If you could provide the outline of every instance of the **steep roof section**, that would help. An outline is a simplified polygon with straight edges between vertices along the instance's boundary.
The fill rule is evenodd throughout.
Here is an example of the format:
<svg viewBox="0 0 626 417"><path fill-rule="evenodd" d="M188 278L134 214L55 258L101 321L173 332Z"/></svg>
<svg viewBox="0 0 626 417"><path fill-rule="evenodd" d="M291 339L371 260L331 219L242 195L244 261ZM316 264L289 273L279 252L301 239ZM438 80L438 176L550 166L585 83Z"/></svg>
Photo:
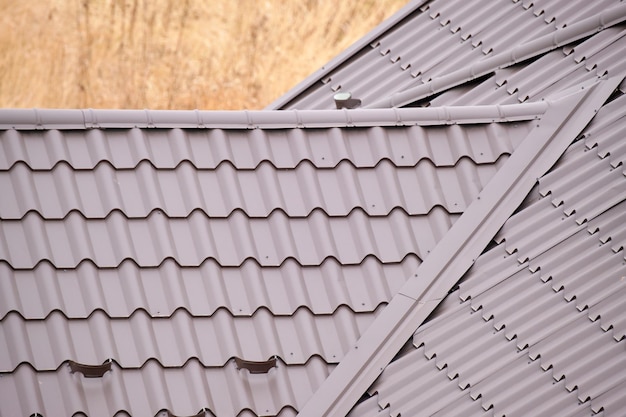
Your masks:
<svg viewBox="0 0 626 417"><path fill-rule="evenodd" d="M548 51L586 37L624 20L626 16L626 8L618 0L607 0L591 2L532 2L507 0L489 1L434 0L413 2L390 19L391 26L383 24L365 37L369 45L358 44L338 57L271 105L272 109L321 109L334 107L333 95L339 92L351 92L353 97L360 99L364 107L380 107L401 106L415 102L433 94L489 74L495 71L543 54Z"/></svg>
<svg viewBox="0 0 626 417"><path fill-rule="evenodd" d="M626 378L622 371L626 363L624 313L626 306L624 277L626 273L625 241L626 183L623 110L626 101L623 95L603 107L583 134L583 139L572 144L553 169L539 179L539 197L530 197L521 210L507 221L497 237L498 245L479 257L456 290L447 297L427 323L421 326L413 336L413 348L389 366L368 392L376 394L377 408L368 403L370 412L383 407L389 415L409 414L448 415L588 415L593 412L620 416L625 410ZM437 385L442 401L432 402L425 386Z"/></svg>
<svg viewBox="0 0 626 417"><path fill-rule="evenodd" d="M0 110L0 191L9 197L0 202L0 407L1 415L109 414L154 415L164 409L174 414L257 415L291 414L300 409L466 208L520 144L548 106L542 103L526 105L428 109L278 112L192 112L24 110ZM87 378L80 373L93 373L101 378Z"/></svg>

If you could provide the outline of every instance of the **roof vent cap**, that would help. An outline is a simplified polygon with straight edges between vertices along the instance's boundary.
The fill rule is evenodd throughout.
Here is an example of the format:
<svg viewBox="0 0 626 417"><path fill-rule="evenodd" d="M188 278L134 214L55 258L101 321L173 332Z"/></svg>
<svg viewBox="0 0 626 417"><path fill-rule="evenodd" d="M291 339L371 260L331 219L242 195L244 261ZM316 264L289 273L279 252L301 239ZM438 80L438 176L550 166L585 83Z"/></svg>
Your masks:
<svg viewBox="0 0 626 417"><path fill-rule="evenodd" d="M333 97L337 109L353 109L357 108L361 106L361 100L359 99L352 98L352 94L349 92L338 92Z"/></svg>

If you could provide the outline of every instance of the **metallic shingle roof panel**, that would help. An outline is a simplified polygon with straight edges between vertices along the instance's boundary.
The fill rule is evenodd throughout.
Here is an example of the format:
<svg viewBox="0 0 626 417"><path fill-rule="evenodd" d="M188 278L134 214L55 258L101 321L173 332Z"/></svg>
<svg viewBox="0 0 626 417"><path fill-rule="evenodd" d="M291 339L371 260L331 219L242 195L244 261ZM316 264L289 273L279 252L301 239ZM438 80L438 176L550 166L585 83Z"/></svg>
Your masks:
<svg viewBox="0 0 626 417"><path fill-rule="evenodd" d="M338 353L349 348L431 251L457 218L531 129L548 107L547 103L478 107L476 103L513 103L562 96L563 89L586 87L600 76L626 73L623 55L624 24L615 25L614 0L591 2L502 1L497 6L485 1L435 0L413 3L334 64L315 83L284 100L285 105L332 106L331 94L353 88L354 97L379 99L463 68L466 82L483 73L485 77L439 94L429 105L463 103L468 107L339 111L216 112L25 110L0 111L0 172L0 220L0 252L0 359L0 415L69 415L73 414L190 415L206 409L207 415L296 415L328 376ZM624 415L625 259L623 99L616 94L600 111L580 139L541 182L500 232L497 246L479 257L455 291L448 295L372 388L358 413L464 415L589 415L592 411ZM69 373L67 358L95 365L112 356L118 361L99 379ZM265 375L238 369L231 357L261 361L281 355ZM431 100L433 91L451 85L436 81L424 88ZM498 52L504 60L504 69L488 66ZM571 28L595 13L580 32Z"/></svg>
<svg viewBox="0 0 626 417"><path fill-rule="evenodd" d="M540 99L605 75L614 75L623 74L626 69L624 62L618 58L623 48L620 44L620 40L624 35L625 24L619 24L604 30L593 36L544 54L536 59L502 69L495 69L495 74L469 89L465 84L447 91L430 100L429 106L454 105L475 105L485 103L511 104L517 102L528 102ZM576 50L582 51L577 55Z"/></svg>
<svg viewBox="0 0 626 417"><path fill-rule="evenodd" d="M370 217L362 210L355 210L346 217L328 217L318 209L306 218L291 218L280 211L273 212L268 218L249 218L241 211L237 211L227 218L211 218L196 210L187 218L167 218L161 211L153 211L146 219L128 219L119 211L112 212L106 219L85 219L80 213L72 212L62 220L45 220L39 214L29 213L20 220L3 220L0 224L0 257L15 269L31 269L43 260L49 261L58 268L73 268L85 260L91 260L99 267L109 268L116 267L126 259L132 259L140 266L156 267L170 257L182 266L199 266L208 259L213 259L223 266L239 266L248 259L254 259L263 266L278 266L292 257L302 265L319 265L328 258L334 258L343 264L360 264L368 255L373 255L383 262L400 262L407 254L416 253L422 260L447 231L458 216L450 214L437 205L427 216L408 216L402 209L394 209L387 217Z"/></svg>
<svg viewBox="0 0 626 417"><path fill-rule="evenodd" d="M234 361L229 361L224 368L204 368L197 360L191 359L181 368L164 368L154 360L147 363L140 369L123 369L116 365L101 378L85 378L79 373L71 374L68 364L63 364L55 372L35 372L29 365L23 365L11 374L5 374L0 377L0 413L7 416L30 415L38 413L47 417L66 416L81 412L89 416L110 415L123 411L133 416L154 416L163 408L177 415L193 415L203 408L207 408L216 415L234 416L247 408L256 415L274 415L286 407L298 408L302 406L331 371L334 366L325 364L320 358L314 357L305 365L287 366L280 362L268 374L253 375L245 370L237 370Z"/></svg>
<svg viewBox="0 0 626 417"><path fill-rule="evenodd" d="M347 417L391 417L391 413L389 408L384 408L384 409L379 406L377 401L378 399L377 395L375 395L365 400L364 400L355 406L347 415Z"/></svg>
<svg viewBox="0 0 626 417"><path fill-rule="evenodd" d="M241 210L251 217L268 217L273 210L281 210L291 217L305 217L318 208L331 216L346 216L355 208L361 208L372 216L385 216L395 208L401 208L411 215L426 214L435 206L441 206L451 213L461 213L497 171L502 162L478 165L466 158L461 158L454 167L436 167L428 160L422 160L414 167L396 167L388 160L383 160L374 168L356 168L348 161L341 162L333 169L317 169L308 162L303 162L294 170L278 170L268 163L263 163L253 171L236 169L230 164L221 164L216 170L197 170L188 162L183 162L174 170L155 169L149 162L141 162L134 170L117 170L107 163L98 164L93 170L76 171L67 164L59 163L50 171L33 171L22 163L17 163L8 171L0 171L0 194L5 196L0 203L0 217L6 220L23 218L28 211L37 210L45 219L58 219L66 217L70 211L77 211L89 218L103 218L118 209L130 218L145 218L154 210L161 210L169 217L188 217L195 208L202 210L211 217L227 217L236 210ZM180 188L181 182L189 185Z"/></svg>
<svg viewBox="0 0 626 417"><path fill-rule="evenodd" d="M567 153L554 171L539 180L541 194L545 196L551 194L551 202L556 206L560 206L564 213L568 215L573 215L577 222L581 223L586 220L592 219L614 205L626 199L626 178L621 169L616 169L612 167L608 158L602 159L594 152L588 150L581 141L579 146L573 147L571 151Z"/></svg>
<svg viewBox="0 0 626 417"><path fill-rule="evenodd" d="M57 309L69 318L85 318L96 310L103 310L112 318L127 318L136 310L145 310L153 317L168 317L181 307L194 316L210 316L221 308L227 309L233 316L251 316L258 308L266 308L275 315L291 315L300 307L306 307L316 314L331 314L340 306L344 305L356 312L374 311L381 302L388 302L420 264L417 255L409 254L399 263L383 263L370 255L359 265L343 265L330 257L319 266L303 267L294 259L289 259L278 267L263 267L253 260L247 260L239 267L222 268L214 259L204 262L197 268L180 267L173 259L167 259L158 267L140 267L131 260L123 261L119 267L100 269L91 262L81 262L76 269L58 269L48 262L41 262L32 270L14 270L4 261L0 262L0 320L12 310L27 318L42 319Z"/></svg>
<svg viewBox="0 0 626 417"><path fill-rule="evenodd" d="M621 170L615 170L605 149L615 142L604 140L606 129L622 121L609 111L601 111L589 128L594 134L582 132L586 140L596 135L599 140L589 144L582 140L573 144L549 174L539 179L539 189L547 197L535 196L510 218L500 232L497 240L503 242L479 257L460 283L459 290L448 295L429 321L419 328L412 338L416 351L402 356L386 368L379 380L391 385L402 380L396 369L406 370L408 383L398 384L391 395L378 392L380 404L389 402L392 409L404 409L425 390L422 385L436 380L435 373L424 370L411 373L407 360L419 349L424 351L450 379L449 384L463 389L486 410L498 415L588 415L593 410L620 410L616 392L623 394L625 361L622 312L626 309L623 293L626 270L623 246L626 235L624 224L624 196L619 194L626 182ZM443 415L480 415L468 398L462 396L439 412ZM590 191L611 197L596 199L596 207L587 203ZM577 187L593 181L594 187ZM579 181L569 181L572 175L578 175ZM369 392L376 391L377 382Z"/></svg>
<svg viewBox="0 0 626 417"><path fill-rule="evenodd" d="M514 123L494 123L429 127L411 126L357 128L249 130L199 129L117 129L76 131L71 130L26 131L10 130L0 131L0 169L7 170L20 161L34 170L49 170L60 163L66 163L75 169L92 169L102 162L107 162L116 169L133 169L142 161L149 161L156 169L174 169L186 160L198 169L214 169L226 161L238 169L254 169L266 161L279 169L294 168L306 160L318 168L333 168L343 161L348 161L357 168L374 167L387 158L396 166L410 167L425 159L430 159L435 166L453 166L463 157L467 157L479 164L491 163L503 154L511 153L532 127L529 122L519 121Z"/></svg>
<svg viewBox="0 0 626 417"><path fill-rule="evenodd" d="M318 355L328 363L338 363L348 349L371 323L383 307L371 313L354 314L348 307L340 307L331 315L315 315L305 308L298 309L292 316L275 316L266 309L259 309L250 317L234 317L222 308L209 317L194 317L184 310L178 310L169 317L154 318L141 309L126 319L111 319L101 310L93 312L88 319L67 319L62 312L52 312L43 320L26 320L16 313L10 313L0 321L0 345L7 354L0 359L0 372L12 372L20 363L29 363L39 371L55 370L63 361L72 360L86 364L98 364L111 358L124 368L139 368L152 358L165 367L181 367L190 358L196 358L206 367L220 367L233 357L254 361L264 361L276 355L287 364L306 364L312 356ZM44 337L49 343L38 343Z"/></svg>
<svg viewBox="0 0 626 417"><path fill-rule="evenodd" d="M530 131L530 120L544 113L547 103L532 106L428 110L438 126L405 126L407 112L398 115L396 127L348 127L347 112L317 128L273 126L246 129L237 118L243 115L230 113L222 128L132 128L132 116L141 115L138 125L189 116L181 113L122 113L122 125L114 126L115 112L21 112L21 129L1 132L0 186L9 197L0 203L0 285L2 289L3 379L13 385L33 365L51 381L58 380L68 359L93 366L110 357L117 361L111 375L133 375L133 387L147 381L147 368L152 378L167 377L198 362L217 375L227 373L233 356L261 362L278 354L281 369L314 372L318 362L336 363L414 271L463 210ZM231 384L231 409L200 399L189 409L150 398L134 408L112 400L111 405L134 415L154 414L163 407L178 415L195 413L204 406L227 414L274 414L282 410L290 414L304 403L274 393L274 403L266 408L250 406L248 388ZM73 393L60 393L72 403L66 410L94 413L97 395L76 400ZM22 393L21 405L35 404L44 394L33 388ZM275 375L281 391L290 389L290 377ZM463 116L479 124L455 125L456 117ZM162 396L175 395L180 386L172 384ZM40 117L35 131L26 130L33 117ZM76 116L92 118L81 128ZM125 390L129 383L118 378L115 383Z"/></svg>

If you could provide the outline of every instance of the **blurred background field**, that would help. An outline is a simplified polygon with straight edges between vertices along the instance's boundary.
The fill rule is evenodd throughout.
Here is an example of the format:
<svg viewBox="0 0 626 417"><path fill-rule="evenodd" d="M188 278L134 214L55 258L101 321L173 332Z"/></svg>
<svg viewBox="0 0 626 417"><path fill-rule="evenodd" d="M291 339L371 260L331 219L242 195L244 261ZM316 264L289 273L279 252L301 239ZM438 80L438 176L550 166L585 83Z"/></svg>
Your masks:
<svg viewBox="0 0 626 417"><path fill-rule="evenodd" d="M82 108L223 109L259 109L265 107L404 5L405 0L104 0L0 0L0 107Z"/></svg>

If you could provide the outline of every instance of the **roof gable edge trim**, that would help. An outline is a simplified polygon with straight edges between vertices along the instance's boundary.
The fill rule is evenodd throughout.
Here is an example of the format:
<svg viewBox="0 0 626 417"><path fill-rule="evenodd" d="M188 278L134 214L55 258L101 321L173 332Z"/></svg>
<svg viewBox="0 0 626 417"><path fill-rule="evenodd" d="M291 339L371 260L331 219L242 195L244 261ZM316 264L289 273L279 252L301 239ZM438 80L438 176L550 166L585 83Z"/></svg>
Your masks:
<svg viewBox="0 0 626 417"><path fill-rule="evenodd" d="M251 111L216 111L182 110L178 111L156 110L103 110L85 109L81 110L45 109L12 109L0 110L0 130L74 130L116 128L172 128L195 129L271 129L355 127L470 124L519 121L537 119L549 108L545 102L500 105L429 107L431 108L325 110Z"/></svg>
<svg viewBox="0 0 626 417"><path fill-rule="evenodd" d="M539 177L549 170L621 82L622 78L614 77L552 103L542 122L532 130L500 170L438 244L400 291L366 331L300 412L301 417L346 415L353 406L419 326L445 297L448 292L469 268L485 247L530 191Z"/></svg>

